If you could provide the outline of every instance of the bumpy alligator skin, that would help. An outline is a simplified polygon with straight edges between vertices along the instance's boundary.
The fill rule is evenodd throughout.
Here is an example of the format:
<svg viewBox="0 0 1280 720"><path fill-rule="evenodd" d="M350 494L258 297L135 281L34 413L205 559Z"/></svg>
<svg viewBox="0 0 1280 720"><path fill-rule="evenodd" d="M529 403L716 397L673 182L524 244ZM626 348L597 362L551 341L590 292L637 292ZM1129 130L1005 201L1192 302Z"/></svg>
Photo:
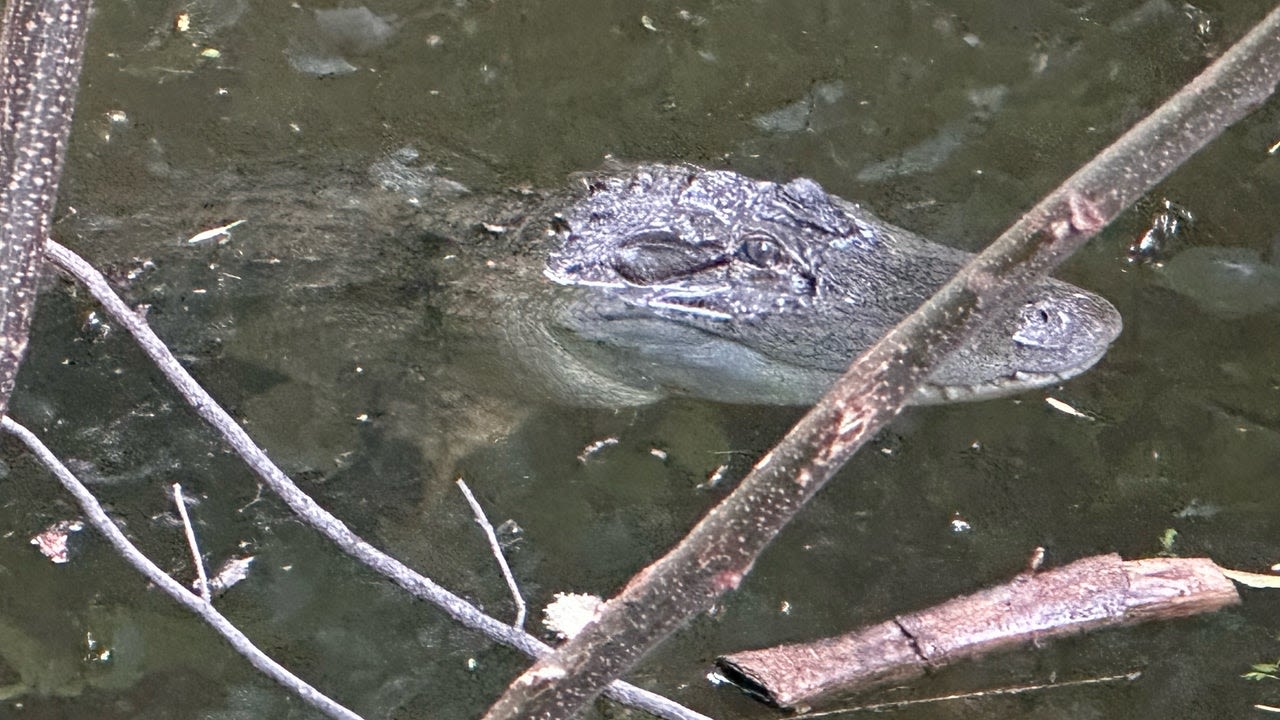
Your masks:
<svg viewBox="0 0 1280 720"><path fill-rule="evenodd" d="M779 184L691 166L644 165L620 172L583 177L584 195L552 222L560 243L548 256L544 275L556 283L587 291L549 319L559 330L552 335L580 362L643 395L684 394L731 402L806 404L815 400L854 357L927 298L968 260L968 253L934 243L882 221L856 205L829 195L807 178ZM913 400L928 403L997 397L1055 383L1083 372L1099 360L1122 329L1120 314L1103 298L1063 282L1047 278L942 364Z"/></svg>

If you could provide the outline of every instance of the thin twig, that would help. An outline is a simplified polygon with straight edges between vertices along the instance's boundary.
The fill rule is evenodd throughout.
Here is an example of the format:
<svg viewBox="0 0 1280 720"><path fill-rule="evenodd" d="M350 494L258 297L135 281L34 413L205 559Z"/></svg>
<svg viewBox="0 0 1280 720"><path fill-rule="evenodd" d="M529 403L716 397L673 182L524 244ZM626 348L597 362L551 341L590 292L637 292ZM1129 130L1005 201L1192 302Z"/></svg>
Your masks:
<svg viewBox="0 0 1280 720"><path fill-rule="evenodd" d="M1042 683L967 692L942 696L887 702L825 711L806 713L790 716L795 719L812 720L819 718L835 717L858 712L881 712L887 710L894 710L910 706L962 700L970 700L996 696L1017 695L1044 690L1111 683L1121 681L1134 681L1143 675L1139 669L1127 673L1059 682Z"/></svg>
<svg viewBox="0 0 1280 720"><path fill-rule="evenodd" d="M196 588L201 598L206 602L211 602L211 597L208 580L195 533L186 508L180 483L173 483L172 488L175 503L184 528L186 538L197 574Z"/></svg>
<svg viewBox="0 0 1280 720"><path fill-rule="evenodd" d="M483 530L487 538L494 557L507 584L516 607L516 615L513 626L517 628L523 628L525 623L527 607L503 552L494 528L487 518L483 509L468 486L462 478L458 478L456 482L470 506L476 522Z"/></svg>
<svg viewBox="0 0 1280 720"><path fill-rule="evenodd" d="M360 716L326 696L279 664L256 647L251 640L215 609L211 603L197 596L154 564L129 541L108 515L93 495L32 432L9 417L3 417L0 427L23 442L76 500L89 523L104 536L125 560L164 592L204 620L256 668L329 717L345 720L361 720Z"/></svg>
<svg viewBox="0 0 1280 720"><path fill-rule="evenodd" d="M212 397L186 371L140 315L126 305L100 273L81 257L55 241L49 240L45 247L46 258L73 276L86 287L112 319L126 329L162 373L201 417L213 427L263 481L300 517L345 552L418 598L433 603L456 621L496 641L535 657L548 654L552 648L531 635L486 615L465 600L366 542L347 527L343 522L320 506L281 471ZM662 696L616 680L605 692L612 699L669 720L712 720Z"/></svg>

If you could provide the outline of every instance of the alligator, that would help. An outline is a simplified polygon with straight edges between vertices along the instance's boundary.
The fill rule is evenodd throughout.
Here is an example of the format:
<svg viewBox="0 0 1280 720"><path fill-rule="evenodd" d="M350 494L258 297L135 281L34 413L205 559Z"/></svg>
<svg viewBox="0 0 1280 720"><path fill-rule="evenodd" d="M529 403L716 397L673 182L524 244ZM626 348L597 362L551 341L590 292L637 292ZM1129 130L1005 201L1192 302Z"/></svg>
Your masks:
<svg viewBox="0 0 1280 720"><path fill-rule="evenodd" d="M679 395L729 403L801 406L815 400L854 357L946 281L970 256L891 225L805 179L776 183L689 165L636 165L583 173L559 191L471 191L404 153L380 160L367 170L299 168L276 162L170 184L173 199L153 198L145 212L94 213L108 198L79 198L80 212L57 225L65 243L97 260L120 262L121 236L142 234L171 240L151 249L152 271L124 268L134 301L147 304L159 332L206 377L231 374L223 389L240 387L239 408L268 447L294 448L292 465L319 469L333 465L333 448L357 443L344 418L375 417L399 441L416 443L441 474L478 444L504 437L529 407L629 407ZM1046 278L938 367L911 401L937 403L1008 395L1070 378L1096 363L1122 328L1119 315L1105 299L1063 282ZM243 220L219 241L197 231Z"/></svg>

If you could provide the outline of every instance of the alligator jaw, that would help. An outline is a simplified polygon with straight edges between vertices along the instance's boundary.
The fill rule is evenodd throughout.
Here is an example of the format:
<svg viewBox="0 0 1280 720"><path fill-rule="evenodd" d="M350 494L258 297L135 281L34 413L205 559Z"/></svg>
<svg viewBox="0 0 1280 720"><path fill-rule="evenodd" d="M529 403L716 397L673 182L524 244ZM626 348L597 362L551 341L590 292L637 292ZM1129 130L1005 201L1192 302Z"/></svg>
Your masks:
<svg viewBox="0 0 1280 720"><path fill-rule="evenodd" d="M917 405L932 405L959 402L967 402L1001 398L1036 389L1047 387L1070 379L1086 371L1103 358L1105 349L1075 367L1068 370L1057 372L1032 372L1018 371L1013 376L975 385L942 385L926 381L918 387L910 402Z"/></svg>

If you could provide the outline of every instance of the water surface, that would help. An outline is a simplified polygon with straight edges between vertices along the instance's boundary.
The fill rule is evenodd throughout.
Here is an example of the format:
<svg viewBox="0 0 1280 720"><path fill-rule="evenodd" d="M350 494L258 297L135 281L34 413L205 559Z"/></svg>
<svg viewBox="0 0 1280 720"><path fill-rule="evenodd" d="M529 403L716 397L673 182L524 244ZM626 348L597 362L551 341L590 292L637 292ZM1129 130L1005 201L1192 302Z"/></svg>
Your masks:
<svg viewBox="0 0 1280 720"><path fill-rule="evenodd" d="M97 7L66 178L59 238L124 280L128 293L194 372L289 472L356 529L502 618L512 609L464 503L443 481L461 471L497 522L512 521L511 562L532 605L561 590L609 594L676 540L796 418L800 411L673 400L642 408L582 410L448 386L456 368L476 369L492 391L520 384L482 345L449 343L451 318L436 306L445 241L408 222L413 207L378 207L375 226L351 228L341 210L373 193L369 166L406 147L472 196L513 197L521 189L555 187L608 158L706 164L782 181L801 174L907 228L971 250L982 246L1055 184L1189 78L1266 11L1266 3L778 2L385 2L318 16L318 7L211 0L186 4L140 0ZM1127 331L1098 368L1060 388L989 403L911 410L853 461L767 552L740 590L664 645L631 679L720 719L773 717L777 714L703 678L718 653L835 633L1006 579L1041 544L1054 565L1100 551L1151 557L1168 527L1179 531L1173 551L1259 572L1280 559L1280 324L1276 303L1242 288L1210 294L1156 266L1128 264L1124 249L1169 197L1197 218L1173 247L1227 248L1274 268L1280 172L1272 155L1280 107L1274 100L1187 165L1074 259L1060 275L1109 297L1123 313ZM83 295L52 279L40 306L13 413L72 461L149 555L185 579L191 568L165 492L176 481L201 499L194 511L209 559L254 553L254 574L219 601L223 610L286 664L368 718L478 716L525 661L466 632L352 564L287 515L195 420L117 330L97 324ZM313 717L124 567L91 532L77 536L71 564L54 567L27 546L29 536L76 511L37 466L9 445L0 559L0 670L12 689L2 712L27 717L212 718ZM911 708L894 717L1235 717L1277 700L1274 689L1238 679L1250 664L1279 656L1277 607L1264 592L1245 592L1243 606L1207 617L1107 632L989 658L871 699L911 698L1142 670L1139 680ZM249 209L277 220L237 227L228 243L184 241ZM443 181L405 193L447 208L452 187ZM1224 312L1216 298L1242 296L1250 312ZM1060 398L1093 419L1055 412L1044 397ZM580 461L584 449L605 437L619 441ZM726 480L707 488L707 476L724 464ZM173 30L178 13L189 12L191 31Z"/></svg>

